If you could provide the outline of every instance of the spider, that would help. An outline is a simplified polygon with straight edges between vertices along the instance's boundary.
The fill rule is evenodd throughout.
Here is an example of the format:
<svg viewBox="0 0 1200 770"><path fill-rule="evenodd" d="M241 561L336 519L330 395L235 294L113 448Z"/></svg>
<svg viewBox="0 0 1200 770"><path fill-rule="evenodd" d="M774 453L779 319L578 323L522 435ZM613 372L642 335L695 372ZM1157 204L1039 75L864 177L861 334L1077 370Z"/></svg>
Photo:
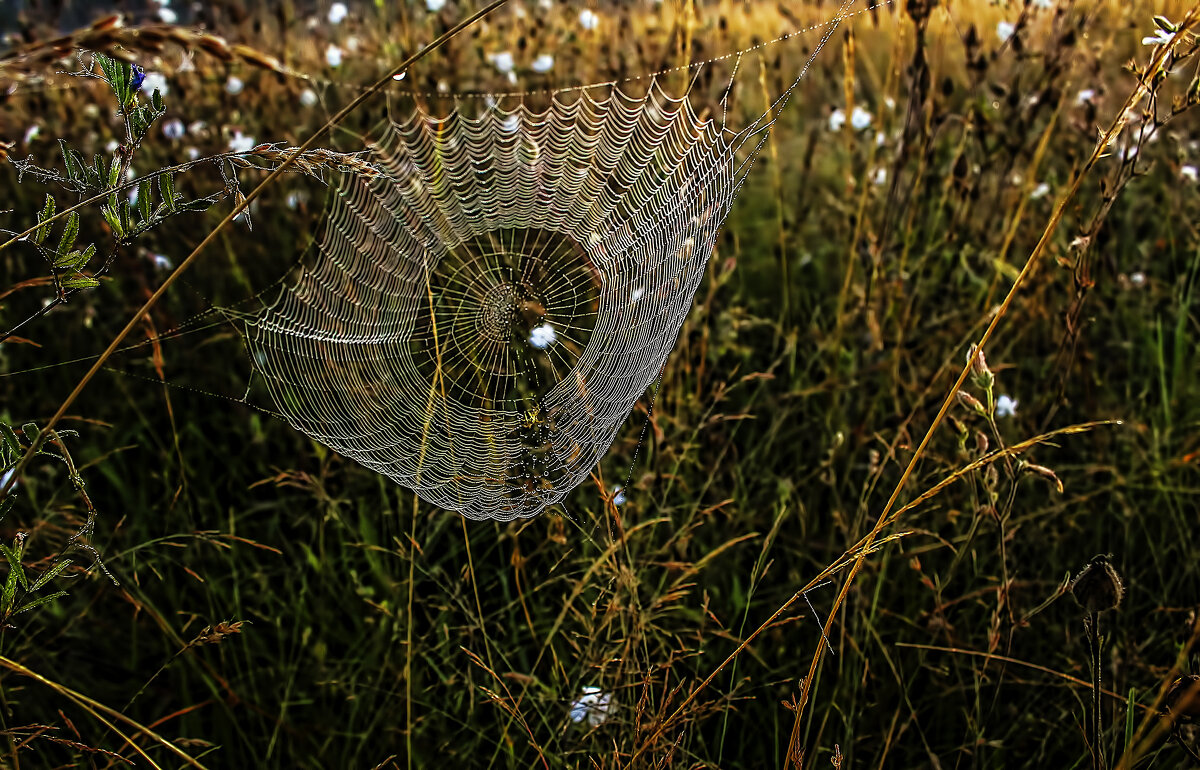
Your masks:
<svg viewBox="0 0 1200 770"><path fill-rule="evenodd" d="M523 447L530 450L533 455L546 455L553 449L552 439L558 430L553 418L539 403L523 411L518 427L510 433L510 437L518 439Z"/></svg>
<svg viewBox="0 0 1200 770"><path fill-rule="evenodd" d="M554 486L548 475L551 469L556 463L554 440L558 430L553 418L539 403L522 412L519 424L508 436L518 440L521 450L520 455L511 470L510 481L529 494L553 490Z"/></svg>

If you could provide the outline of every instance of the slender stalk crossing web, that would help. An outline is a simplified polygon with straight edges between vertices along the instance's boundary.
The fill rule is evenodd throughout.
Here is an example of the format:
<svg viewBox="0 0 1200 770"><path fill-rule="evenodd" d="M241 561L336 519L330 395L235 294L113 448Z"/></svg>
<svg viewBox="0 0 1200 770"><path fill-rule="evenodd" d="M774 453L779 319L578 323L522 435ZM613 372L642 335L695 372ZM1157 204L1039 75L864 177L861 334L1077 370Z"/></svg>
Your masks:
<svg viewBox="0 0 1200 770"><path fill-rule="evenodd" d="M772 111L741 132L728 131L720 118L698 117L687 98L674 98L652 78L643 92L631 93L613 84L557 92L539 110L522 103L505 109L494 97L473 112L460 103L441 116L412 105L402 117L392 117L371 152L377 175L346 173L339 178L316 258L241 322L252 359L277 408L292 426L332 449L414 490L426 501L473 518L513 519L537 514L580 485L610 446L637 401L658 376L682 327L722 224L770 125Z"/></svg>

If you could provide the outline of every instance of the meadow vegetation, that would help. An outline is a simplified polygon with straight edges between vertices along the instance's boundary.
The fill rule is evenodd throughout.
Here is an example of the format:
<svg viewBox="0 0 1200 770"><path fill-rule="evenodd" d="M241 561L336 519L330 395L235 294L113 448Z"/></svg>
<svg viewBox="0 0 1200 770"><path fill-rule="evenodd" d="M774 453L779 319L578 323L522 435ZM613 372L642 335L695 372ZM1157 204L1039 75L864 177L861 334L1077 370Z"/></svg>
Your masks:
<svg viewBox="0 0 1200 770"><path fill-rule="evenodd" d="M249 376L234 329L220 323L177 339L166 333L210 307L237 302L285 272L316 238L327 188L305 175L289 175L231 227L139 326L132 343L86 390L12 488L0 527L7 584L0 598L0 753L6 766L405 767L1177 767L1196 760L1200 737L1190 723L1200 629L1200 351L1200 135L1196 45L1185 2L906 2L866 10L841 26L800 86L741 192L657 391L648 392L603 463L563 508L510 524L467 522L333 453L243 402ZM0 345L0 413L8 468L131 314L239 197L206 158L272 141L297 146L365 85L480 6L465 2L350 4L343 19L322 0L313 6L213 4L187 19L104 21L54 42L54 19L30 10L0 48L0 239L34 226L49 192L62 210L80 197L19 164L64 170L59 137L89 157L129 142L108 83L69 75L93 61L76 46L136 63L161 83L162 108L130 162L136 173L185 164L173 182L182 201L208 200L113 249L114 225L93 206L81 211L77 244L98 244L65 284L28 239L0 251L0 333L35 317ZM834 16L837 5L718 1L592 4L513 2L415 65L402 85L429 94L545 89L635 77L756 45ZM817 34L769 44L738 73L735 103L753 115L800 72ZM342 123L321 146L353 154L385 113L380 99ZM957 396L951 386L1031 254L1039 255ZM947 396L953 400L880 528L876 523ZM1142 78L1146 85L1105 156L1089 165L1097 141L1116 121ZM712 108L721 80L694 83L696 109ZM663 76L664 85L687 86L687 70Z"/></svg>

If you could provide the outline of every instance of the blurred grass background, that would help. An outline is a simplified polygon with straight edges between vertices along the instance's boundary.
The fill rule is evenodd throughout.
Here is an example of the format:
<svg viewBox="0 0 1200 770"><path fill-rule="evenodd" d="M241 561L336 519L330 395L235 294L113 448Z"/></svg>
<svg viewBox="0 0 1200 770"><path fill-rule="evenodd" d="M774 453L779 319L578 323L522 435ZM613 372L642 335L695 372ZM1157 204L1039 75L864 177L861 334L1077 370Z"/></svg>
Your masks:
<svg viewBox="0 0 1200 770"><path fill-rule="evenodd" d="M1001 393L1017 407L992 421L956 406L906 487L904 503L987 450L1078 422L1113 419L1123 424L1056 439L1025 456L1056 473L1066 490L1004 462L970 473L887 531L907 533L872 555L850 593L801 719L791 709L839 583L816 590L777 620L668 723L666 719L756 626L869 530L975 340L1037 241L1057 202L1135 83L1125 64L1149 59L1154 14L1181 17L1183 2L925 3L915 0L867 11L842 27L810 71L741 193L665 373L614 537L601 494L625 479L647 418L648 394L599 470L560 510L514 524L466 523L239 403L247 378L232 330L219 328L124 357L86 392L64 425L82 433L72 448L101 516L92 540L121 585L79 567L65 597L1 632L0 654L146 724L211 767L780 767L840 761L842 767L1071 767L1091 764L1085 729L1090 677L1080 609L1068 597L1037 609L1096 553L1111 552L1129 593L1107 621L1105 743L1119 756L1180 658L1193 666L1198 594L1197 495L1200 491L1196 279L1200 263L1197 116L1186 109L1152 132L1194 75L1194 59L1164 82L1154 111L1140 113L1082 189L986 354ZM281 60L285 76L213 47L155 42L156 9L114 5L152 32L124 40L130 58L166 77L168 114L186 129L174 140L156 132L134 162L139 171L225 150L237 135L297 144L364 84L475 9L471 3L350 4L347 19L331 24L328 4L211 2L173 18ZM745 48L833 16L833 3L513 3L416 66L408 81L431 93L553 88L631 77ZM0 418L17 425L49 416L83 371L68 362L97 353L165 275L161 260L179 261L217 220L214 213L164 231L121 253L103 287L61 307L0 348ZM95 84L54 74L74 66L26 54L61 31L56 5L26 2L9 29L0 66L0 140L52 164L60 135L89 154L119 137L110 99ZM324 189L295 180L268 195L254 211L255 230L230 229L144 326L148 340L210 305L244 298L295 261L318 230ZM6 765L118 767L131 749L110 730L54 688L9 671L1 677ZM55 552L80 523L80 506L59 468L36 465L0 535L29 532L28 559ZM734 102L751 115L795 76L817 38L811 34L767 47L741 65ZM51 294L36 255L19 244L2 252L0 318L7 330ZM47 189L0 169L4 228L24 229ZM586 686L612 695L602 720L574 722L569 713ZM383 114L379 105L334 134L333 145L353 151ZM1181 766L1184 750L1164 739L1141 753L1138 766ZM488 57L511 52L516 85ZM165 767L178 763L144 737L136 740ZM205 192L215 184L201 172L180 186ZM83 223L89 237L104 237L98 215ZM554 57L547 73L531 69L541 54Z"/></svg>

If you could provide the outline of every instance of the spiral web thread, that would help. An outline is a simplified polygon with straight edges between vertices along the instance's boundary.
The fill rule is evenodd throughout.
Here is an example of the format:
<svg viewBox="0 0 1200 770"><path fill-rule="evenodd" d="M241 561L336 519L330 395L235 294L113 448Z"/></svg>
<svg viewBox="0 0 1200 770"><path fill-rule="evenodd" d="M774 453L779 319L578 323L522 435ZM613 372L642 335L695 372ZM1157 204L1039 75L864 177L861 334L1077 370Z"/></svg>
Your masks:
<svg viewBox="0 0 1200 770"><path fill-rule="evenodd" d="M404 118L391 117L371 155L377 175L346 173L337 180L318 257L241 322L251 357L278 410L292 426L341 454L415 491L423 500L475 519L529 517L560 501L586 478L612 443L634 405L656 379L675 343L733 201L779 110L803 77L804 71L765 114L739 133L726 130L723 119L700 119L685 97L672 97L655 77L637 94L613 84L556 92L540 111L522 102L506 108L493 96L474 115L460 102L443 117L412 106ZM834 30L836 19L812 54L809 64Z"/></svg>

